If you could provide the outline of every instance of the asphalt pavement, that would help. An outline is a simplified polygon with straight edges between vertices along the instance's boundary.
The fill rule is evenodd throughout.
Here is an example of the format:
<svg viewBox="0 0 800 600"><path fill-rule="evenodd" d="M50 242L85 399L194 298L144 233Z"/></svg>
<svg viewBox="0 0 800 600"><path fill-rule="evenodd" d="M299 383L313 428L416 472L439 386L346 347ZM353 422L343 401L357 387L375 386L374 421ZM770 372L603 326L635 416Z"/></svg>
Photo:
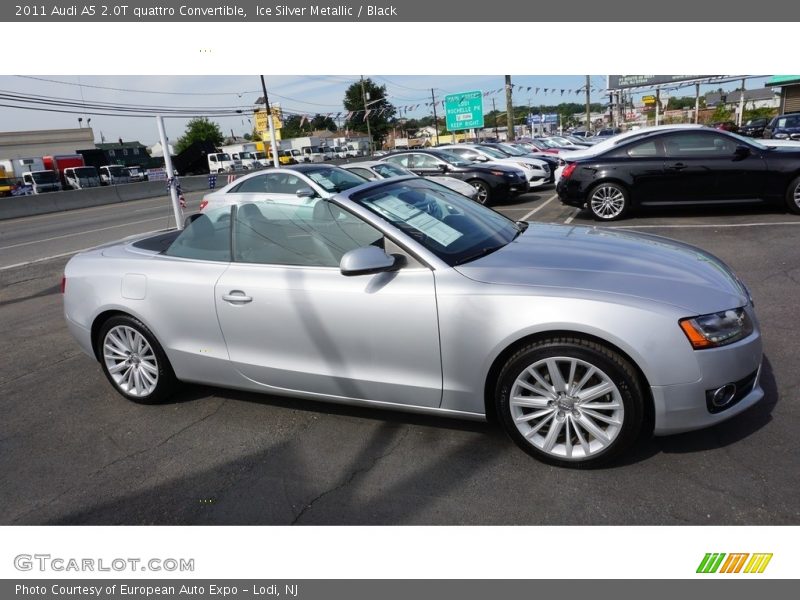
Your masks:
<svg viewBox="0 0 800 600"><path fill-rule="evenodd" d="M0 404L0 524L630 524L800 525L797 482L800 460L796 423L800 422L796 299L800 293L800 218L779 210L727 209L648 212L614 225L672 237L706 248L732 266L752 290L766 343L763 380L767 398L747 412L710 430L642 441L625 461L594 471L574 471L543 465L516 448L497 425L340 406L189 385L175 401L161 406L141 406L126 401L114 392L95 361L80 353L64 326L58 283L67 257L41 260L134 233L164 228L169 213L168 201L155 199L0 223L0 300ZM528 219L576 225L593 223L587 214L561 205L548 187L497 208L517 220ZM196 209L201 193L189 196L189 211Z"/></svg>

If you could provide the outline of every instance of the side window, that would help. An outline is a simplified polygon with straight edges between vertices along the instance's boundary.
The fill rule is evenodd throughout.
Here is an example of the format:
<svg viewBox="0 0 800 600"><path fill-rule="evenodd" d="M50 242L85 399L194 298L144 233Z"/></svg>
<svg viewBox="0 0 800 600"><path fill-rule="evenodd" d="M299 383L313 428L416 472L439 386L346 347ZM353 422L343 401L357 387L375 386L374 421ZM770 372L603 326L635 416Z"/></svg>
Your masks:
<svg viewBox="0 0 800 600"><path fill-rule="evenodd" d="M792 117L787 118L787 127L791 127L793 128L800 127L800 116L796 116Z"/></svg>
<svg viewBox="0 0 800 600"><path fill-rule="evenodd" d="M293 173L287 172L279 172L265 175L265 192L275 194L289 194L294 195L299 190L303 188L310 188L310 185Z"/></svg>
<svg viewBox="0 0 800 600"><path fill-rule="evenodd" d="M355 167L347 170L366 179L372 181L377 179L376 175L367 169Z"/></svg>
<svg viewBox="0 0 800 600"><path fill-rule="evenodd" d="M323 267L338 267L342 257L348 251L362 246L377 245L383 248L383 235L370 225L326 200L319 200L311 207L281 206L277 204L253 203L244 204L238 208L234 222L234 261L263 264Z"/></svg>
<svg viewBox="0 0 800 600"><path fill-rule="evenodd" d="M201 260L227 262L231 261L230 252L230 220L231 206L225 206L205 213L196 218L185 228L164 253L169 256Z"/></svg>
<svg viewBox="0 0 800 600"><path fill-rule="evenodd" d="M664 138L665 155L670 158L685 158L733 155L736 145L733 140L719 135L696 133L682 133Z"/></svg>
<svg viewBox="0 0 800 600"><path fill-rule="evenodd" d="M391 156L386 159L386 162L404 167L409 167L409 163L410 155L406 154L402 154L404 155Z"/></svg>
<svg viewBox="0 0 800 600"><path fill-rule="evenodd" d="M244 180L237 186L231 189L228 193L264 193L267 191L266 186L266 176L262 175L260 176L252 177Z"/></svg>
<svg viewBox="0 0 800 600"><path fill-rule="evenodd" d="M413 168L422 169L438 169L439 162L434 156L422 154L414 154L413 157Z"/></svg>
<svg viewBox="0 0 800 600"><path fill-rule="evenodd" d="M648 140L634 145L627 150L627 155L632 158L649 157L658 157L658 149L654 140Z"/></svg>
<svg viewBox="0 0 800 600"><path fill-rule="evenodd" d="M467 149L458 148L456 149L450 149L451 152L455 153L465 159L471 161L475 161L480 156L477 152Z"/></svg>

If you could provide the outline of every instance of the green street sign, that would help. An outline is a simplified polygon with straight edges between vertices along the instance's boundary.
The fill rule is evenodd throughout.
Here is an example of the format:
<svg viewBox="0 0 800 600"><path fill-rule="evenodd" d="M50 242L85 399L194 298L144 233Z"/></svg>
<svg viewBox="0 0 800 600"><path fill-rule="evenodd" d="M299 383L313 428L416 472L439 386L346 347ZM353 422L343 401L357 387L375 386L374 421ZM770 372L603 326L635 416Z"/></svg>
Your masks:
<svg viewBox="0 0 800 600"><path fill-rule="evenodd" d="M482 99L483 95L481 91L469 91L445 96L445 103L446 125L447 130L454 131L477 128L483 128L484 124L483 107Z"/></svg>

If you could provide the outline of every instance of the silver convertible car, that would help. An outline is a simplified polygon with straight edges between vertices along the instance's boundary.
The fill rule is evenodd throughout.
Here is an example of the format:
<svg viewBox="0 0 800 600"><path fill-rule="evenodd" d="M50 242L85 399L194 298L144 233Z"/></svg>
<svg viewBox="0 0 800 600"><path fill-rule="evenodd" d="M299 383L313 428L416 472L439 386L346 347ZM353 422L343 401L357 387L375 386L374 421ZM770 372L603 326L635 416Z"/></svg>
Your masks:
<svg viewBox="0 0 800 600"><path fill-rule="evenodd" d="M337 195L307 203L267 201L227 205L204 212L181 230L134 238L81 253L70 260L65 269L64 308L69 329L87 354L96 359L114 388L125 398L146 404L166 401L181 381L296 397L473 419L497 418L519 447L541 460L563 466L594 466L619 456L643 433L670 434L714 425L747 409L764 396L759 380L763 344L747 287L719 259L695 247L659 237L610 229L515 222L432 181L411 177L365 183Z"/></svg>

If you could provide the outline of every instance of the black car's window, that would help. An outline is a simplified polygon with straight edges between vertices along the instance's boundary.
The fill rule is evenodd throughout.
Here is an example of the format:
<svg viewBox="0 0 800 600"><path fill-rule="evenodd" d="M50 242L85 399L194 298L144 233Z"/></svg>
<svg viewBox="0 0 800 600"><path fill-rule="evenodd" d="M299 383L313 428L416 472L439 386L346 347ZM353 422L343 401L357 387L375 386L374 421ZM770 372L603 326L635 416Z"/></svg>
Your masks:
<svg viewBox="0 0 800 600"><path fill-rule="evenodd" d="M718 156L729 156L734 154L737 145L736 141L728 137L712 134L688 132L667 136L663 139L666 156L670 158L684 158Z"/></svg>
<svg viewBox="0 0 800 600"><path fill-rule="evenodd" d="M191 222L163 253L168 256L201 260L227 262L231 261L230 250L230 222L231 206L224 206L202 214Z"/></svg>
<svg viewBox="0 0 800 600"><path fill-rule="evenodd" d="M373 166L372 169L382 176L386 178L398 176L406 176L413 175L413 173L404 168L388 163L381 163Z"/></svg>
<svg viewBox="0 0 800 600"><path fill-rule="evenodd" d="M404 167L409 167L410 155L406 154L401 155L391 156L385 159L385 161L391 164L395 164Z"/></svg>
<svg viewBox="0 0 800 600"><path fill-rule="evenodd" d="M434 156L422 154L413 154L412 157L412 168L419 169L437 169L440 162Z"/></svg>
<svg viewBox="0 0 800 600"><path fill-rule="evenodd" d="M657 157L659 153L655 140L647 140L627 147L627 155L632 158L638 158Z"/></svg>
<svg viewBox="0 0 800 600"><path fill-rule="evenodd" d="M276 202L264 203L249 203L239 206L234 221L234 261L262 264L325 267L337 267L344 253L355 248L371 245L383 246L383 235L370 225L326 200L321 199L310 205L300 206Z"/></svg>

